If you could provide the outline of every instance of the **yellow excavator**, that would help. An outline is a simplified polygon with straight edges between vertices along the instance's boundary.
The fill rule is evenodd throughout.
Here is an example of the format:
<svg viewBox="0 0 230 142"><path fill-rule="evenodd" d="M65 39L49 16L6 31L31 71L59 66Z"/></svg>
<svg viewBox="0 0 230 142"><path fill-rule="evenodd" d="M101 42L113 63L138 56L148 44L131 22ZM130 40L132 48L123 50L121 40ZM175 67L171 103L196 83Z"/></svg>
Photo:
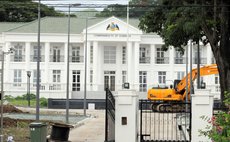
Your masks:
<svg viewBox="0 0 230 142"><path fill-rule="evenodd" d="M190 75L192 75L192 82L196 79L198 74L198 70L193 68L192 73L188 73L182 80L174 80L174 89L172 85L170 88L162 88L158 87L152 88L148 90L148 94L147 98L150 100L157 101L165 102L165 104L160 106L158 106L157 110L163 110L168 109L165 107L171 106L167 104L171 102L185 102L186 98L186 78L188 78L188 101L190 101L190 87L192 87L192 84L190 84ZM217 64L212 64L210 65L204 66L200 68L200 76L212 75L213 74L218 74ZM160 107L162 108L159 108Z"/></svg>

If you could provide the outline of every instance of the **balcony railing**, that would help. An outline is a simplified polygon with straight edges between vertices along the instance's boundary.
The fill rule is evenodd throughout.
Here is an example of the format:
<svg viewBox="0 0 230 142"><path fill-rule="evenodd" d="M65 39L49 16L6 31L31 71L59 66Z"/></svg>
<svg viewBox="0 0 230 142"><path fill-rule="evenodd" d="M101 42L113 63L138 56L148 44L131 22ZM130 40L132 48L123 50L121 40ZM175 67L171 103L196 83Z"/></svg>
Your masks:
<svg viewBox="0 0 230 142"><path fill-rule="evenodd" d="M77 63L83 63L84 61L84 56L70 56L70 60L69 58L70 62Z"/></svg>
<svg viewBox="0 0 230 142"><path fill-rule="evenodd" d="M150 63L150 59L152 58L149 57L140 57L139 59L139 63L142 64L149 64Z"/></svg>
<svg viewBox="0 0 230 142"><path fill-rule="evenodd" d="M200 64L207 64L207 58L200 58ZM197 64L198 62L198 58L193 58L193 64Z"/></svg>
<svg viewBox="0 0 230 142"><path fill-rule="evenodd" d="M25 62L25 55L11 55L10 57L10 61L15 62Z"/></svg>
<svg viewBox="0 0 230 142"><path fill-rule="evenodd" d="M186 62L186 58L182 57L175 57L174 59L174 63L177 64L185 64Z"/></svg>
<svg viewBox="0 0 230 142"><path fill-rule="evenodd" d="M30 61L33 62L37 62L38 57L35 55L31 55L30 57ZM40 62L44 62L45 61L45 57L46 56L42 55L41 56Z"/></svg>
<svg viewBox="0 0 230 142"><path fill-rule="evenodd" d="M169 64L169 57L156 57L155 59L155 63L158 64Z"/></svg>
<svg viewBox="0 0 230 142"><path fill-rule="evenodd" d="M54 55L50 55L50 62L64 62L64 56L62 55L58 56Z"/></svg>

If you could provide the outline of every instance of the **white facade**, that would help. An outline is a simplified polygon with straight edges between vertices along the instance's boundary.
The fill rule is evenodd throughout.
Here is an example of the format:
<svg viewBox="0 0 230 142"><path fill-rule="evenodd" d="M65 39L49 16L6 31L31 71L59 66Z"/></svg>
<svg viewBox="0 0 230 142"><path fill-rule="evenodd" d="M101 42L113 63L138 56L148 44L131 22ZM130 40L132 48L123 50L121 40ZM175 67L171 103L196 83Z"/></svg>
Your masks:
<svg viewBox="0 0 230 142"><path fill-rule="evenodd" d="M112 91L117 91L121 89L124 82L130 82L130 88L139 91L140 98L145 98L148 89L154 85L170 85L174 79L181 79L185 74L185 55L181 56L172 46L168 51L160 51L163 44L162 38L155 34L145 34L137 28L115 17L110 17L99 22L95 22L88 27L87 34L87 98L104 98L104 87L109 86ZM31 85L31 92L35 94L36 89L37 49L37 32L27 32L26 28L35 23L27 23L23 26L0 33L0 45L5 52L11 47L14 47L15 51L13 55L5 55L4 80L4 87L5 95L10 95L14 96L26 94L27 90L27 71L31 71L31 75L30 79ZM52 98L66 98L67 54L67 27L66 33L60 32L47 32L41 31L41 60L40 64L41 78L41 86L40 91L41 97ZM85 69L84 64L86 31L84 27L79 33L70 33L70 54L69 58L70 64L70 68L69 72L70 78L70 89L71 98L79 98L83 97ZM219 88L218 75L212 75L201 78L206 82L207 88L212 88L211 93L219 94ZM201 64L205 65L213 63L213 58L211 50L209 46L201 46ZM195 61L196 45L193 45L193 60ZM119 28L112 28L112 23ZM195 62L192 67L197 68ZM50 18L46 18L41 21L42 22ZM45 25L41 24L41 30ZM107 25L111 25L110 29ZM54 27L48 27L52 29Z"/></svg>

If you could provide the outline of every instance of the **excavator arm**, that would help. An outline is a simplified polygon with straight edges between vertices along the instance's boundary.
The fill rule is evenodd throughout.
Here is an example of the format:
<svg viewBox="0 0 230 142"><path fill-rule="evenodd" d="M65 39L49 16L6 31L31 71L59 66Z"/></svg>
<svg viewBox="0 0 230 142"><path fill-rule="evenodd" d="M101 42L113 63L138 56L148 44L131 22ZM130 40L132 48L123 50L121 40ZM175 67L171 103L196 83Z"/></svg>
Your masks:
<svg viewBox="0 0 230 142"><path fill-rule="evenodd" d="M197 77L198 70L193 68L192 73L188 73L174 88L175 89L169 89L153 88L149 90L148 91L148 99L152 100L165 101L184 101L186 97L186 78L188 78L188 100L190 100L190 86L191 88L192 84L190 84L190 75L192 75L192 83ZM218 74L217 64L213 64L211 65L204 66L200 68L200 76L212 75L213 74Z"/></svg>
<svg viewBox="0 0 230 142"><path fill-rule="evenodd" d="M185 99L186 95L186 90L185 92L186 86L186 78L188 78L188 91L190 95L190 86L191 88L192 84L190 84L190 75L192 75L192 82L196 79L198 74L198 70L197 69L193 69L192 72L193 73L188 73L187 76L184 77L178 84L175 88L176 92L182 94L180 93L184 94L182 96L183 100ZM218 74L218 69L216 64L211 64L213 65L204 66L200 68L200 76L212 75L213 74Z"/></svg>

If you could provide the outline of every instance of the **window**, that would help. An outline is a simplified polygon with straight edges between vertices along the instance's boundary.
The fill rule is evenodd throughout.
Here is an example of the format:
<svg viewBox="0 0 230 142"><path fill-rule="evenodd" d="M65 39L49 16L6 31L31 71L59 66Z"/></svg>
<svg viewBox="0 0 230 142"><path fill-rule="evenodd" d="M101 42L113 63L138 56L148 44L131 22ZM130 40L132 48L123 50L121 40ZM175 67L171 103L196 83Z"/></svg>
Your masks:
<svg viewBox="0 0 230 142"><path fill-rule="evenodd" d="M80 62L80 47L72 47L72 62Z"/></svg>
<svg viewBox="0 0 230 142"><path fill-rule="evenodd" d="M124 83L128 82L127 81L127 71L122 71L122 87L124 90Z"/></svg>
<svg viewBox="0 0 230 142"><path fill-rule="evenodd" d="M219 78L219 74L215 74L215 90L216 92L220 92L220 85Z"/></svg>
<svg viewBox="0 0 230 142"><path fill-rule="evenodd" d="M23 49L22 45L18 44L15 44L17 45L14 45L14 51L15 49L14 54L14 62L22 62L23 60Z"/></svg>
<svg viewBox="0 0 230 142"><path fill-rule="evenodd" d="M61 71L59 70L53 70L53 82L56 83L60 83L61 81Z"/></svg>
<svg viewBox="0 0 230 142"><path fill-rule="evenodd" d="M38 58L37 54L38 56L38 46L33 46L33 57L32 61L35 62L36 62ZM40 51L41 49L43 47L40 47ZM41 61L41 60L40 59L40 61Z"/></svg>
<svg viewBox="0 0 230 142"><path fill-rule="evenodd" d="M90 46L90 63L93 63L93 46Z"/></svg>
<svg viewBox="0 0 230 142"><path fill-rule="evenodd" d="M147 72L145 71L139 71L139 91L142 92L146 92L147 90Z"/></svg>
<svg viewBox="0 0 230 142"><path fill-rule="evenodd" d="M116 62L116 47L112 46L108 46L104 47L104 63L107 64L115 64Z"/></svg>
<svg viewBox="0 0 230 142"><path fill-rule="evenodd" d="M184 64L185 62L185 61L182 54L180 53L182 52L176 51L175 52L175 64Z"/></svg>
<svg viewBox="0 0 230 142"><path fill-rule="evenodd" d="M80 62L80 47L72 47L72 62Z"/></svg>
<svg viewBox="0 0 230 142"><path fill-rule="evenodd" d="M149 50L151 49L148 47L140 47L139 52L139 63L150 63Z"/></svg>
<svg viewBox="0 0 230 142"><path fill-rule="evenodd" d="M161 84L165 84L166 82L166 72L164 71L159 71L158 74L158 83Z"/></svg>
<svg viewBox="0 0 230 142"><path fill-rule="evenodd" d="M90 86L92 86L93 82L93 70L90 70Z"/></svg>
<svg viewBox="0 0 230 142"><path fill-rule="evenodd" d="M126 47L124 45L122 48L122 64L126 64Z"/></svg>
<svg viewBox="0 0 230 142"><path fill-rule="evenodd" d="M80 70L73 70L72 75L73 79L72 77L72 91L80 91Z"/></svg>
<svg viewBox="0 0 230 142"><path fill-rule="evenodd" d="M33 70L33 82L34 86L36 86L37 78L37 70ZM39 79L41 83L41 70L40 72L40 78Z"/></svg>
<svg viewBox="0 0 230 142"><path fill-rule="evenodd" d="M164 50L163 52L161 48L157 48L157 52L156 63L159 64L164 64L165 63L164 52Z"/></svg>
<svg viewBox="0 0 230 142"><path fill-rule="evenodd" d="M21 86L22 79L21 76L22 78L21 72L23 71L19 70L15 69L17 70L14 70L14 86Z"/></svg>
<svg viewBox="0 0 230 142"><path fill-rule="evenodd" d="M53 46L53 62L60 62L61 58L61 51L59 47L55 46L54 48Z"/></svg>
<svg viewBox="0 0 230 142"><path fill-rule="evenodd" d="M184 78L185 74L186 73L179 71L181 72L177 72L177 78L178 80L182 80Z"/></svg>

